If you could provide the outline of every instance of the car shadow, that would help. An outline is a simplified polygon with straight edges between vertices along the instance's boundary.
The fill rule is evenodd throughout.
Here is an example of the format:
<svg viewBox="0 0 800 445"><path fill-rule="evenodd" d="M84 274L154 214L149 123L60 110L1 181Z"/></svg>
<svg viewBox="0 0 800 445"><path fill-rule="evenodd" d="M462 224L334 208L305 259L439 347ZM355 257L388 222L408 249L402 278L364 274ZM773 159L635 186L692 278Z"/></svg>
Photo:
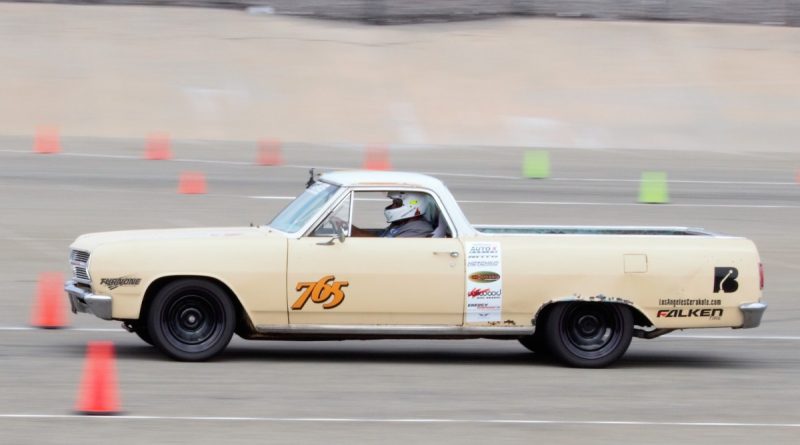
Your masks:
<svg viewBox="0 0 800 445"><path fill-rule="evenodd" d="M530 366L563 367L563 364L547 353L534 353L517 344L502 341L495 346L487 343L469 344L453 341L416 341L409 343L399 340L385 340L364 342L354 341L339 342L249 341L235 341L220 355L210 361L217 362L257 362L382 364L405 365L434 364L438 366L456 365L491 366ZM629 351L610 368L628 369L643 368L718 369L732 369L767 368L771 365L762 359L749 358L740 354L728 354L721 352L690 350L649 350L638 348ZM116 358L125 361L170 361L167 357L156 348L136 340L115 342ZM74 356L83 356L86 352L85 344L61 345L59 353Z"/></svg>
<svg viewBox="0 0 800 445"><path fill-rule="evenodd" d="M620 368L657 368L662 369L669 368L692 369L749 369L770 367L769 363L762 360L748 359L739 355L692 351L671 352L655 351L643 351L629 351L613 366Z"/></svg>
<svg viewBox="0 0 800 445"><path fill-rule="evenodd" d="M367 364L389 364L401 366L406 365L433 364L439 366L525 366L564 367L564 365L549 354L530 352L520 346L518 350L512 347L504 346L495 350L485 345L474 348L461 346L450 348L445 346L429 347L418 345L404 345L400 342L387 343L380 347L353 342L348 344L324 342L253 342L232 344L222 354L210 361L235 363L252 362ZM644 351L638 350L629 352L609 368L628 369L648 369L745 369L770 367L762 360L748 359L740 356L694 351ZM145 344L117 344L117 359L156 361L170 360L156 348ZM74 352L82 354L84 350L76 347Z"/></svg>
<svg viewBox="0 0 800 445"><path fill-rule="evenodd" d="M527 366L534 364L556 363L549 357L542 354L536 354L522 349L518 351L465 350L461 349L449 350L442 348L421 350L407 347L393 347L389 349L377 349L373 347L362 349L356 347L338 348L332 349L323 347L317 348L305 346L297 349L289 347L273 348L268 346L261 348L250 348L230 347L219 359L223 361L241 362L254 361L272 361L306 363L332 363L414 365L422 364L451 365L475 365L479 366L492 365Z"/></svg>

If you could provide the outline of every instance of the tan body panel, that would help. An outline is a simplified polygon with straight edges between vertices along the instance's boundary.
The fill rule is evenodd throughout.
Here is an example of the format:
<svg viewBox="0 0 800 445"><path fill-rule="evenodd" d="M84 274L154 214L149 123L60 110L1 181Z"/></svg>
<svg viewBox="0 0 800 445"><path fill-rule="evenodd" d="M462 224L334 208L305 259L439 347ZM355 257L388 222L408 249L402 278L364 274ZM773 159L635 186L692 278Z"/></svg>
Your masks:
<svg viewBox="0 0 800 445"><path fill-rule="evenodd" d="M93 244L99 244L92 252L89 270L95 292L113 296L112 315L114 319L136 319L140 317L140 308L147 288L159 278L178 276L195 276L216 279L230 288L254 323L275 324L287 324L286 305L286 239L263 230L254 229L208 229L184 231L165 231L169 236L162 239L152 237L153 232L118 232L116 240L107 239L112 234L97 234L76 242L72 248L88 248ZM141 279L140 284L135 286L120 286L112 289L101 283L103 278L114 278L131 277Z"/></svg>
<svg viewBox="0 0 800 445"><path fill-rule="evenodd" d="M113 297L113 318L137 319L146 288L158 278L173 276L205 276L219 280L231 289L255 324L372 324L463 325L464 303L464 258L462 241L454 239L402 239L354 238L327 247L320 238L287 239L258 230L247 236L224 236L200 238L119 241L104 244L93 251L90 271L96 291ZM752 242L742 238L679 236L542 235L500 236L473 237L464 241L495 241L501 244L503 267L503 320L505 325L527 326L542 307L550 302L575 300L614 301L636 307L658 328L736 327L742 324L741 304L760 301L758 255ZM296 284L315 281L328 274L348 282L343 303L331 310L309 301L300 311L290 308L302 294ZM714 267L736 267L739 271L737 292L713 292ZM141 285L110 288L101 284L101 278L140 277ZM719 300L720 304L665 305L658 302L665 300ZM693 309L723 309L720 317L683 316ZM645 265L646 271L625 272L626 256L629 267ZM685 309L680 313L659 317L659 310ZM446 254L452 250L460 253L456 259ZM468 323L474 327L488 324Z"/></svg>
<svg viewBox="0 0 800 445"><path fill-rule="evenodd" d="M464 309L464 265L462 244L458 239L408 238L353 238L327 245L319 245L327 239L309 237L289 241L289 259L288 298L290 308L304 292L297 289L297 283L316 281L322 277L333 274L338 281L346 281L348 286L341 288L345 296L341 304L334 308L329 309L309 301L300 309L289 309L289 319L292 324L365 324L462 325Z"/></svg>
<svg viewBox="0 0 800 445"><path fill-rule="evenodd" d="M542 306L550 302L571 300L618 301L638 309L658 328L736 327L742 325L742 315L738 308L740 304L760 301L758 254L752 242L744 238L689 236L543 235L522 236L490 236L477 239L500 241L502 248L504 289L503 320L511 320L518 325L527 325ZM737 291L731 293L713 292L715 267L733 267L739 270ZM720 319L696 316L659 317L659 310L684 309L683 316L690 309L723 309ZM703 300L720 300L720 304L677 306L658 304L664 299ZM645 258L646 272L638 272L639 260ZM637 272L624 272L627 255L629 269Z"/></svg>

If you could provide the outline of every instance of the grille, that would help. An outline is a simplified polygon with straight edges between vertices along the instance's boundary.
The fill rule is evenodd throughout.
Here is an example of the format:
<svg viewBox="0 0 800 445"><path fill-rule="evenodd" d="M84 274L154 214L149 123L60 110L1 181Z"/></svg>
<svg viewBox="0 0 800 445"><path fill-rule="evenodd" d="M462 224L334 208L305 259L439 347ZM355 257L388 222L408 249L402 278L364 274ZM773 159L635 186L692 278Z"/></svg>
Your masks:
<svg viewBox="0 0 800 445"><path fill-rule="evenodd" d="M77 250L73 250L71 251L70 260L73 262L78 262L86 264L88 261L89 257L89 253L87 252Z"/></svg>
<svg viewBox="0 0 800 445"><path fill-rule="evenodd" d="M86 269L86 268L78 266L73 266L73 274L75 279L87 282L91 281L90 280L90 278Z"/></svg>
<svg viewBox="0 0 800 445"><path fill-rule="evenodd" d="M90 283L90 279L87 268L87 264L89 259L89 253L84 251L72 250L70 253L70 260L73 272L73 276L75 280L88 284Z"/></svg>

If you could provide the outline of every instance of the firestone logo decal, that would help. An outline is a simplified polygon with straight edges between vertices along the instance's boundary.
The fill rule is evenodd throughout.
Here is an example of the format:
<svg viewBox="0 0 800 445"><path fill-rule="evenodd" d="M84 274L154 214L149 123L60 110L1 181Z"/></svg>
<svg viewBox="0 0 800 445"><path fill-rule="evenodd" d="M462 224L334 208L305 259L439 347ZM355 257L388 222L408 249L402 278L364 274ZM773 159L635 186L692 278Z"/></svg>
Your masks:
<svg viewBox="0 0 800 445"><path fill-rule="evenodd" d="M318 304L322 304L323 309L331 309L336 307L342 303L345 297L344 291L341 289L349 285L349 281L335 281L335 275L327 275L315 282L298 282L296 286L297 291L305 290L292 306L292 310L301 310L309 300Z"/></svg>
<svg viewBox="0 0 800 445"><path fill-rule="evenodd" d="M113 290L121 286L136 286L140 284L141 280L140 278L124 277L117 278L101 278L100 284L108 287L108 289Z"/></svg>
<svg viewBox="0 0 800 445"><path fill-rule="evenodd" d="M488 283L498 281L501 277L499 273L488 271L481 271L470 274L469 279L471 281L479 283Z"/></svg>

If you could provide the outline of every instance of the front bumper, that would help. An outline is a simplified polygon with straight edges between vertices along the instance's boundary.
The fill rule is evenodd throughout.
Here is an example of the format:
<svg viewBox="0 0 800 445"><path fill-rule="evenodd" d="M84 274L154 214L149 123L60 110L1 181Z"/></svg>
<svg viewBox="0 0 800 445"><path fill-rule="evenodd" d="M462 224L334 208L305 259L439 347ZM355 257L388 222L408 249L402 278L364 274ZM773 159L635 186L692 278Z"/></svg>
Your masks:
<svg viewBox="0 0 800 445"><path fill-rule="evenodd" d="M749 303L740 305L739 307L743 315L743 325L739 328L754 328L759 326L763 315L767 307L766 303L759 302L755 303Z"/></svg>
<svg viewBox="0 0 800 445"><path fill-rule="evenodd" d="M90 313L102 319L108 320L112 320L112 298L109 296L98 295L92 294L89 290L79 287L76 281L71 280L66 282L64 288L68 295L70 302L72 313Z"/></svg>

